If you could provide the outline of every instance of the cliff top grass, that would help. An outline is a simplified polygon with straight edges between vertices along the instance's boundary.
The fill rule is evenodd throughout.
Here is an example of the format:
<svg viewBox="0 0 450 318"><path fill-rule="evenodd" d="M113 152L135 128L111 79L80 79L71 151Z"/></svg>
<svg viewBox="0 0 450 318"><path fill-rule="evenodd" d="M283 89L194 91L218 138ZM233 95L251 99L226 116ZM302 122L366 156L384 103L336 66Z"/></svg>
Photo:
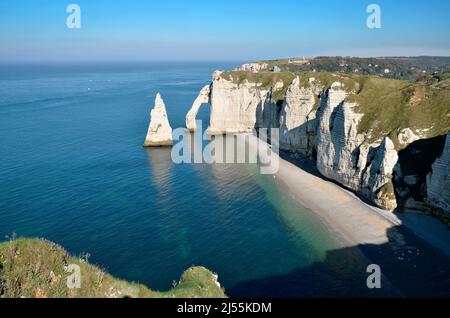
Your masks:
<svg viewBox="0 0 450 318"><path fill-rule="evenodd" d="M258 87L265 89L269 89L274 86L278 82L282 82L285 89L291 84L295 77L300 77L300 86L304 87L308 87L311 85L309 81L310 77L316 79L316 84L320 85L324 87L329 87L332 83L337 81L341 82L346 90L350 91L358 88L363 76L341 73L317 72L302 72L298 73L283 71L285 72L273 72L265 71L261 72L239 71L232 71L228 72L222 72L221 77L226 80L231 81L239 86L246 81L250 83L254 83L258 85Z"/></svg>
<svg viewBox="0 0 450 318"><path fill-rule="evenodd" d="M301 73L301 86L308 85L308 79L313 76L325 88L329 87L335 81L341 82L345 90L350 93L346 100L358 104L354 111L364 114L358 126L358 133L369 133L367 143L379 141L386 136L392 139L397 149L401 148L398 139L399 131L409 127L414 133L419 133L421 138L429 138L446 134L450 129L450 79L447 72L442 74L443 80L434 83L422 82L413 82L402 80L391 79L375 76L366 76L350 74L318 72L314 73Z"/></svg>
<svg viewBox="0 0 450 318"><path fill-rule="evenodd" d="M231 81L238 85L242 84L246 81L257 84L259 88L264 89L269 89L275 86L277 82L283 82L283 87L279 90L273 92L273 98L275 101L283 99L283 98L288 86L291 84L295 77L294 73L288 72L281 72L277 73L271 72L258 72L258 73L243 71L233 71L229 72L222 72L221 77L226 80Z"/></svg>
<svg viewBox="0 0 450 318"><path fill-rule="evenodd" d="M17 298L21 297L30 298L118 298L128 297L135 298L218 298L225 297L224 291L216 283L216 277L204 267L193 267L184 272L178 284L172 289L166 292L153 291L141 284L127 282L113 277L100 268L90 264L86 261L78 257L71 256L61 247L51 242L40 239L28 239L22 238L0 244L0 298ZM74 264L80 266L81 278L81 288L68 289L67 284L67 279L71 273L65 271L65 265Z"/></svg>
<svg viewBox="0 0 450 318"><path fill-rule="evenodd" d="M345 90L349 92L356 91L360 89L363 76L341 73L317 72L302 72L295 75L300 77L300 87L311 87L310 79L314 77L314 85L317 85L323 88L327 88L331 86L335 82L340 82Z"/></svg>
<svg viewBox="0 0 450 318"><path fill-rule="evenodd" d="M282 100L288 87L296 76L300 77L300 87L311 87L309 79L315 78L314 84L323 89L330 87L332 83L338 81L349 94L346 101L358 103L355 111L364 114L358 127L359 133L368 133L367 143L377 142L387 135L392 139L397 149L401 149L397 136L402 129L409 128L415 133L419 132L421 138L429 138L445 134L450 130L450 72L443 72L440 76L440 81L434 82L424 81L414 82L403 80L390 79L377 76L365 76L356 74L321 72L302 72L296 73L284 71L280 72L259 72L233 71L222 73L222 77L227 80L231 80L238 85L246 81L257 84L259 87L267 89L274 86L279 81L283 81L283 88L274 94L274 100Z"/></svg>
<svg viewBox="0 0 450 318"><path fill-rule="evenodd" d="M377 77L364 77L362 81L360 91L347 97L347 101L359 103L355 110L364 114L358 128L359 133L370 132L369 142L374 142L386 136L391 138L398 149L400 148L397 137L401 129L410 128L414 133L418 131L422 138L429 138L447 133L450 128L450 98L449 79L434 84L420 83L413 83L406 81L386 79Z"/></svg>

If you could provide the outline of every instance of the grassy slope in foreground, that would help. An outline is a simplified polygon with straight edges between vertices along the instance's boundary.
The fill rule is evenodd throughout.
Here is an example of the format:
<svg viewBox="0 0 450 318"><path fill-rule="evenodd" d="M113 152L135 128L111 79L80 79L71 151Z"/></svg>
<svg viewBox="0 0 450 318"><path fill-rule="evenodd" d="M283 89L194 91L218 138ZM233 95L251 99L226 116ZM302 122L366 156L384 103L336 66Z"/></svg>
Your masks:
<svg viewBox="0 0 450 318"><path fill-rule="evenodd" d="M61 247L51 242L40 239L19 239L0 244L0 297L9 298L27 297L70 298L115 298L120 297L177 298L214 298L225 297L224 291L217 283L216 276L204 267L193 267L184 272L178 285L169 291L165 292L152 291L143 285L129 282L114 278L98 267L90 264L79 258L71 256ZM81 270L81 289L67 289L67 278L70 273L66 273L64 267L70 264L79 265Z"/></svg>

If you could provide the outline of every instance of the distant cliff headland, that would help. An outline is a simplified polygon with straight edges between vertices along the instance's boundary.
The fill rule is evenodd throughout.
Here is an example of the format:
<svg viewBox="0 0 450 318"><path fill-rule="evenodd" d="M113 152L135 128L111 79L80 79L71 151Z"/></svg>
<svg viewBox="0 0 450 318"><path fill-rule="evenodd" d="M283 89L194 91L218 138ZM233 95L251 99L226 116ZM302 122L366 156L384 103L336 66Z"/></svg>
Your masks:
<svg viewBox="0 0 450 318"><path fill-rule="evenodd" d="M202 103L211 103L210 132L219 134L248 132L260 128L280 128L280 148L291 153L311 158L322 175L361 195L377 206L391 211L412 209L431 213L450 225L450 183L449 179L450 141L448 134L450 127L450 57L381 58L319 57L310 59L302 58L257 62L245 64L232 71L216 71L213 75L212 83L202 89L186 119L186 125L191 130L195 130L195 117Z"/></svg>

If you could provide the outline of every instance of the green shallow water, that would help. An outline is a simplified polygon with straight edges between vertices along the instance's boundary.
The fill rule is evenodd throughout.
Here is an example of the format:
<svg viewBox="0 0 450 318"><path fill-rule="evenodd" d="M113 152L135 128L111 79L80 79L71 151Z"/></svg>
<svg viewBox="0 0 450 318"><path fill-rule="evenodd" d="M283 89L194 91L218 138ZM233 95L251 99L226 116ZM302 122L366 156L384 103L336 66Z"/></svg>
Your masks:
<svg viewBox="0 0 450 318"><path fill-rule="evenodd" d="M156 92L162 93L173 128L184 126L184 117L199 90L209 82L213 69L230 69L236 65L228 63L164 64L139 64L20 65L0 67L0 220L0 239L14 232L20 236L43 237L61 244L72 254L87 252L91 255L90 261L100 265L117 277L143 283L154 289L168 289L190 265L202 265L218 273L220 281L230 296L316 296L373 294L365 288L364 258L354 251L346 251L330 261L328 252L339 248L332 235L313 213L303 207L280 189L269 176L260 176L257 165L177 165L172 162L169 148L145 149L141 147L148 127L149 114ZM198 116L207 122L209 112L206 106Z"/></svg>

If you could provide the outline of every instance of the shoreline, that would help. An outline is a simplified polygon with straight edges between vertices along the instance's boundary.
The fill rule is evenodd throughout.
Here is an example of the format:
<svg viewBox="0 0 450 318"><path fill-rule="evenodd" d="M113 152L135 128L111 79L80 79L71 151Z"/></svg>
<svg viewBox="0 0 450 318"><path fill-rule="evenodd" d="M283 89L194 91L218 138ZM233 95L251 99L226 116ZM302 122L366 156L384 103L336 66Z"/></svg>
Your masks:
<svg viewBox="0 0 450 318"><path fill-rule="evenodd" d="M288 191L291 197L313 213L322 221L329 231L334 234L338 242L344 247L366 244L384 244L389 242L388 231L391 231L397 227L404 226L425 242L440 250L450 257L450 237L446 225L424 214L413 213L395 213L372 206L366 203L354 193L322 177L306 171L300 167L284 159L279 154L271 154L278 157L279 169L272 177L277 185ZM270 146L252 135L249 139L247 134L242 134L250 148L258 151L258 157L266 159ZM422 219L427 218L426 222L418 222L418 218Z"/></svg>

